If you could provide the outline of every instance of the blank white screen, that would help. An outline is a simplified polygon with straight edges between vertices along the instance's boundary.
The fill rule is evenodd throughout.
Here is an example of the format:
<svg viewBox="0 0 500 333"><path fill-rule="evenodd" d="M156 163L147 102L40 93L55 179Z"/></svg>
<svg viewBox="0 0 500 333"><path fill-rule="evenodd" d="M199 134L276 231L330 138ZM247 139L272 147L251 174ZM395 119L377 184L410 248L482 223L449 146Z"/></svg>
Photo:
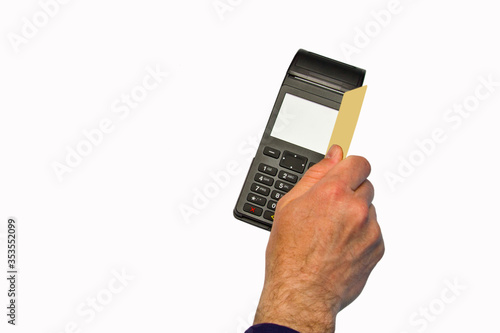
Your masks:
<svg viewBox="0 0 500 333"><path fill-rule="evenodd" d="M326 153L327 148L334 126L339 111L332 108L286 93L275 123L271 132L271 136L294 144L322 154Z"/></svg>

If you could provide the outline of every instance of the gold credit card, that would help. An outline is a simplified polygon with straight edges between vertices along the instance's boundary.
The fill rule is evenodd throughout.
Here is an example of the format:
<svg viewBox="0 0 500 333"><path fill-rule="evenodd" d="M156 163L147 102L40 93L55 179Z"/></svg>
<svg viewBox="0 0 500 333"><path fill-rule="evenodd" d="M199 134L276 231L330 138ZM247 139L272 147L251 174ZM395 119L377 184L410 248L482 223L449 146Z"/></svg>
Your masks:
<svg viewBox="0 0 500 333"><path fill-rule="evenodd" d="M345 92L341 104L327 150L328 151L333 144L339 145L343 150L343 158L345 158L347 154L357 123L367 88L367 86L364 86Z"/></svg>

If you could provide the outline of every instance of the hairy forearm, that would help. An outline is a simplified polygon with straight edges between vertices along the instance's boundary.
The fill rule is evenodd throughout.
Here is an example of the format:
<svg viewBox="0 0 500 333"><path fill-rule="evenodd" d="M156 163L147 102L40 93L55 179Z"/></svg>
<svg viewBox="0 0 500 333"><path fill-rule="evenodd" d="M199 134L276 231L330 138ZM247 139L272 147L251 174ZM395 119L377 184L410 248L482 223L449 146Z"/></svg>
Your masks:
<svg viewBox="0 0 500 333"><path fill-rule="evenodd" d="M335 331L335 320L339 306L336 305L332 307L332 301L325 302L324 295L315 294L316 292L309 288L304 290L299 284L290 285L287 280L287 285L279 282L266 282L263 291L256 314L254 324L265 323L273 323L289 327L302 333L329 333ZM334 305L339 302L333 302Z"/></svg>

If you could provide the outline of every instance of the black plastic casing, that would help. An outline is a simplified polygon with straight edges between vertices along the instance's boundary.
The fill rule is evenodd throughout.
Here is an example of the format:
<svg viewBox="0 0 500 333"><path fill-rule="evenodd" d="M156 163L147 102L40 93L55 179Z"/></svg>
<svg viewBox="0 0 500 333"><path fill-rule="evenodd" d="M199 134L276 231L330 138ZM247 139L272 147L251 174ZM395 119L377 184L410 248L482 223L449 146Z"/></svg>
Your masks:
<svg viewBox="0 0 500 333"><path fill-rule="evenodd" d="M282 153L287 150L308 158L307 165L312 162L316 163L323 159L324 155L286 141L281 140L270 135L282 104L285 94L288 93L334 109L339 110L344 93L362 86L366 71L362 69L300 49L295 56L288 70L279 92L260 143L255 157L252 162L241 192L233 212L235 217L242 221L267 230L271 230L272 222L267 220L262 216L255 216L244 211L243 207L249 193L253 193L250 189L256 173L260 173L258 169L259 164L263 163L281 170L279 165L281 158L276 159L263 154L263 150L267 146L277 149ZM295 173L300 179L307 170L307 166L304 173ZM269 186L271 190L275 190L274 186ZM265 207L261 207L264 211L269 210Z"/></svg>

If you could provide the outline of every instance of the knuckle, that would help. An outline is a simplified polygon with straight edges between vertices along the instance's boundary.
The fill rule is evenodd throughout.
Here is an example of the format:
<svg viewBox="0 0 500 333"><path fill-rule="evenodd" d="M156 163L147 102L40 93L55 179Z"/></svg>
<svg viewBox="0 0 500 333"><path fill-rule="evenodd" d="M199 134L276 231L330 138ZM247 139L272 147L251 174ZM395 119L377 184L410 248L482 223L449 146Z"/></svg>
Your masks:
<svg viewBox="0 0 500 333"><path fill-rule="evenodd" d="M366 186L368 187L374 197L375 191L375 189L373 184L367 179L366 181L365 179Z"/></svg>
<svg viewBox="0 0 500 333"><path fill-rule="evenodd" d="M325 188L321 189L330 197L335 200L337 200L343 197L347 194L347 191L348 185L345 180L338 178L336 178L331 181L324 184Z"/></svg>
<svg viewBox="0 0 500 333"><path fill-rule="evenodd" d="M369 174L371 171L371 165L367 159L363 157L359 157L359 162L363 167L363 168L367 170Z"/></svg>
<svg viewBox="0 0 500 333"><path fill-rule="evenodd" d="M373 223L372 224L372 228L370 229L369 240L373 245L375 249L375 255L377 259L377 261L381 259L383 256L385 252L385 245L381 231L380 225L376 222L375 222Z"/></svg>
<svg viewBox="0 0 500 333"><path fill-rule="evenodd" d="M369 207L366 201L357 199L359 200L353 200L353 201L350 206L351 206L351 212L353 216L355 221L358 223L363 223L367 221L369 216Z"/></svg>
<svg viewBox="0 0 500 333"><path fill-rule="evenodd" d="M378 263L383 257L385 253L385 247L384 242L382 238L380 238L377 242L372 252L372 255L374 259L375 263Z"/></svg>
<svg viewBox="0 0 500 333"><path fill-rule="evenodd" d="M345 191L346 192L344 188L338 184L334 184L334 185L329 187L327 192L330 197L335 200L337 200L341 198L345 195Z"/></svg>
<svg viewBox="0 0 500 333"><path fill-rule="evenodd" d="M370 174L372 169L371 165L367 159L363 157L360 159L362 159L362 163L363 163L365 168L368 172L366 173Z"/></svg>
<svg viewBox="0 0 500 333"><path fill-rule="evenodd" d="M363 169L367 170L367 173L370 174L371 172L371 165L367 159L361 156L350 156L351 160L354 164L360 164Z"/></svg>
<svg viewBox="0 0 500 333"><path fill-rule="evenodd" d="M379 260L384 256L385 252L385 243L382 238L381 241L379 248Z"/></svg>
<svg viewBox="0 0 500 333"><path fill-rule="evenodd" d="M383 240L381 231L380 227L378 223L374 222L373 224L372 222L372 226L370 234L370 238L372 241L372 243L376 244L383 247Z"/></svg>

